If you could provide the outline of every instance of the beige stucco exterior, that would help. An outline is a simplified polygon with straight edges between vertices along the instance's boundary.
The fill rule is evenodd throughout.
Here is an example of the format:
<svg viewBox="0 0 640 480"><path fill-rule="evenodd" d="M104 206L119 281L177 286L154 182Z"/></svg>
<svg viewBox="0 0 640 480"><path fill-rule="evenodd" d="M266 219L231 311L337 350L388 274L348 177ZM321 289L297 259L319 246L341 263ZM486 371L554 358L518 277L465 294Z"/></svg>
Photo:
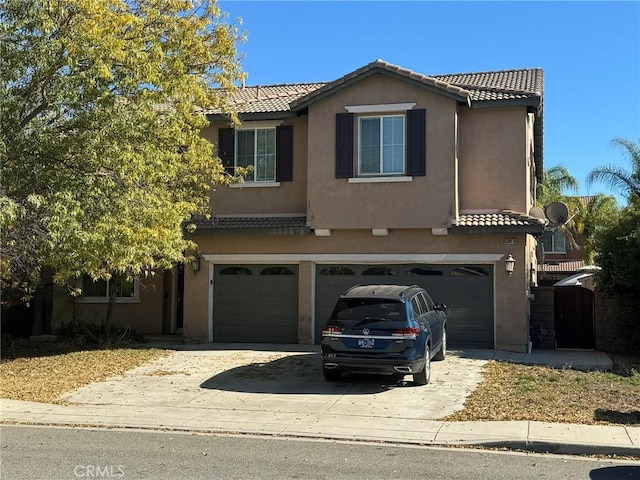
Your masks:
<svg viewBox="0 0 640 480"><path fill-rule="evenodd" d="M113 311L112 326L130 326L145 334L158 335L163 333L163 318L164 312L169 312L171 305L171 297L164 294L166 289L163 285L172 272L158 272L154 277L138 280L138 298L115 303ZM99 301L86 299L81 297L74 300L68 293L67 289L58 287L54 290L52 320L52 325L54 329L72 321L74 316L74 307L76 319L83 322L98 324L104 323L106 319L108 303L106 298Z"/></svg>
<svg viewBox="0 0 640 480"><path fill-rule="evenodd" d="M455 120L456 102L452 99L385 76L377 75L365 79L309 107L309 131L315 134L309 137L308 160L308 219L312 228L387 228L444 227L455 212ZM345 105L400 104L415 103L415 108L425 108L427 112L426 132L427 154L427 176L413 177L412 181L405 183L349 183L348 179L335 178L335 114L346 112Z"/></svg>
<svg viewBox="0 0 640 480"><path fill-rule="evenodd" d="M184 325L182 331L185 341L212 341L214 264L296 264L298 269L298 342L313 343L315 323L315 274L317 266L326 263L440 263L445 264L484 263L493 267L494 323L495 348L523 352L529 347L529 292L535 277L535 237L521 231L496 233L490 228L475 232L451 229L457 217L465 212L505 210L527 213L534 203L536 173L533 156L534 117L525 106L475 108L435 88L425 88L392 76L376 74L366 77L312 103L301 113L272 121L270 125L293 125L293 180L265 186L253 185L218 186L212 194L212 214L220 216L271 216L302 215L307 218L307 234L249 234L201 231L194 236L202 262L198 273L187 266L184 271ZM347 178L336 178L336 114L346 112L346 106L411 104L411 108L426 109L426 175L405 178L401 181L384 180L355 182ZM131 322L147 333L161 333L175 314L175 303L176 281L156 281L155 290L141 294L139 305L117 305L116 315L129 315ZM229 127L224 121L213 121L202 135L217 144L219 128ZM506 273L504 260L510 253L516 261L512 277ZM102 306L83 306L83 312L98 312ZM371 229L386 229L386 236L374 236ZM59 300L58 304L60 316L68 315Z"/></svg>
<svg viewBox="0 0 640 480"><path fill-rule="evenodd" d="M335 231L330 237L304 236L250 236L234 235L204 236L198 238L199 248L205 258L200 273L186 272L185 283L185 338L192 340L204 339L208 336L211 304L207 288L213 283L212 263L296 263L300 265L299 286L299 343L312 343L311 333L314 328L314 310L312 302L313 266L322 263L365 263L385 261L389 263L469 263L478 258L491 258L496 260L479 262L493 265L495 269L494 288L496 298L495 309L495 335L497 348L514 351L525 351L528 342L527 317L528 301L524 293L528 287L530 251L526 234L464 235L434 235L422 229L394 229L385 237L374 237L368 229ZM512 278L508 276L504 267L504 259L510 252L517 261ZM505 240L515 240L515 245L505 246Z"/></svg>
<svg viewBox="0 0 640 480"><path fill-rule="evenodd" d="M275 125L292 125L294 134L293 147L294 166L293 164L294 182L283 182L276 188L271 187L257 188L241 184L237 185L217 187L212 193L212 213L216 215L238 215L249 214L253 215L277 213L281 214L292 213L302 214L306 213L307 195L307 154L308 150L307 139L307 117L302 117L271 122ZM218 130L229 125L224 122L214 122L203 131L203 136L216 145L218 141Z"/></svg>

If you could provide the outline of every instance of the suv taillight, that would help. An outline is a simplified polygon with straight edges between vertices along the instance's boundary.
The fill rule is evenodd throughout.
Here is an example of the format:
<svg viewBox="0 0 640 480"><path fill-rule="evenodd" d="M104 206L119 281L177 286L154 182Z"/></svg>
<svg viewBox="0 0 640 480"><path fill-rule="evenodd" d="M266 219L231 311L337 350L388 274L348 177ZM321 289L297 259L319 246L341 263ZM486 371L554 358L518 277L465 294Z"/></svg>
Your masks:
<svg viewBox="0 0 640 480"><path fill-rule="evenodd" d="M322 330L322 335L330 335L341 334L343 330L343 328L342 327L334 326L324 326Z"/></svg>
<svg viewBox="0 0 640 480"><path fill-rule="evenodd" d="M395 329L392 333L393 336L411 337L414 338L420 334L420 329L416 327L406 327L408 328Z"/></svg>

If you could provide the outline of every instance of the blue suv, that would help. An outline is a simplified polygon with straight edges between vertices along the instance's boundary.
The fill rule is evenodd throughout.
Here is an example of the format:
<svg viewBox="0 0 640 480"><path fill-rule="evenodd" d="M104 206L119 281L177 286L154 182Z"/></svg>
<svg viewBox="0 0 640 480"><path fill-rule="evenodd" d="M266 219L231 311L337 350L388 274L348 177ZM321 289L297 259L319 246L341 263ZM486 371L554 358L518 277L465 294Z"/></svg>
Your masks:
<svg viewBox="0 0 640 480"><path fill-rule="evenodd" d="M414 382L419 385L427 385L430 380L430 360L444 360L446 353L446 330L447 308L442 304L435 304L427 292L419 286L381 285L356 285L340 296L330 318L323 327L321 344L324 379L329 381L336 380L346 371L382 374L412 374Z"/></svg>

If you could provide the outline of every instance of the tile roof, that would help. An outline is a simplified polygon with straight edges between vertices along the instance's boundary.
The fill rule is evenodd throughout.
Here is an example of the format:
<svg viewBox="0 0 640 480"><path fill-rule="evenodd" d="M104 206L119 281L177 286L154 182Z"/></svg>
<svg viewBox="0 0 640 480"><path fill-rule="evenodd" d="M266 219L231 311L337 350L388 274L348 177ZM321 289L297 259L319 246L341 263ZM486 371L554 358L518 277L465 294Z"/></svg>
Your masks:
<svg viewBox="0 0 640 480"><path fill-rule="evenodd" d="M549 273L556 272L560 273L575 272L581 271L585 266L585 262L582 260L574 260L570 261L560 261L546 262L542 264L538 265L538 272L545 272Z"/></svg>
<svg viewBox="0 0 640 480"><path fill-rule="evenodd" d="M445 93L458 98L458 100L468 100L470 96L470 92L455 85L385 62L381 60L377 60L327 84L306 96L292 102L292 109L299 109L306 106L330 91L345 87L357 80L377 72L386 72L418 83L427 86L440 90Z"/></svg>
<svg viewBox="0 0 640 480"><path fill-rule="evenodd" d="M535 233L537 232L542 233L544 226L544 220L527 215L523 213L507 210L498 210L494 212L480 213L464 213L459 215L457 219L453 219L452 224L452 230L457 229L472 232L476 230L480 230L485 231L486 229L504 231L519 231Z"/></svg>
<svg viewBox="0 0 640 480"><path fill-rule="evenodd" d="M376 60L332 82L307 83L243 87L234 92L230 101L240 114L288 112L301 109L335 89L343 88L360 78L378 72L383 72L409 80L425 86L439 90L462 101L480 102L497 101L525 101L538 105L543 94L543 70L538 68L427 76L380 60ZM206 110L205 113L212 114L221 113L216 110Z"/></svg>
<svg viewBox="0 0 640 480"><path fill-rule="evenodd" d="M291 112L290 104L294 101L326 85L325 83L304 83L302 84L288 84L242 87L234 92L231 98L231 104L240 114L245 113L262 113ZM212 114L219 113L217 110L208 110L204 113Z"/></svg>
<svg viewBox="0 0 640 480"><path fill-rule="evenodd" d="M435 75L433 78L470 90L472 101L515 99L541 97L543 93L543 70L538 68L522 69L459 74Z"/></svg>
<svg viewBox="0 0 640 480"><path fill-rule="evenodd" d="M259 216L233 217L215 216L210 219L198 218L193 221L196 227L196 233L231 233L240 231L244 233L277 234L301 234L310 232L307 223L306 216Z"/></svg>

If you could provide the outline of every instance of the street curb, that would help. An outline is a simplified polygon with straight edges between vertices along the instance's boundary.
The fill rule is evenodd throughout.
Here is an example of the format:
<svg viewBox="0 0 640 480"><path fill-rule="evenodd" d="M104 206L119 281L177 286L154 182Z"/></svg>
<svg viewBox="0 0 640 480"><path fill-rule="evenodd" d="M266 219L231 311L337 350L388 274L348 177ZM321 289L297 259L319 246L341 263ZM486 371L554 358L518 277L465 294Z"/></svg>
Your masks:
<svg viewBox="0 0 640 480"><path fill-rule="evenodd" d="M468 441L450 442L380 439L333 435L326 435L271 433L214 429L206 429L152 426L136 426L83 423L16 421L9 419L0 420L0 426L43 426L113 430L157 432L175 432L197 434L251 436L265 438L321 440L328 441L346 441L350 442L408 446L493 449L500 449L545 454L554 454L580 456L592 456L596 455L640 458L640 447L630 447L610 445L595 445L587 444L521 440L479 441Z"/></svg>

